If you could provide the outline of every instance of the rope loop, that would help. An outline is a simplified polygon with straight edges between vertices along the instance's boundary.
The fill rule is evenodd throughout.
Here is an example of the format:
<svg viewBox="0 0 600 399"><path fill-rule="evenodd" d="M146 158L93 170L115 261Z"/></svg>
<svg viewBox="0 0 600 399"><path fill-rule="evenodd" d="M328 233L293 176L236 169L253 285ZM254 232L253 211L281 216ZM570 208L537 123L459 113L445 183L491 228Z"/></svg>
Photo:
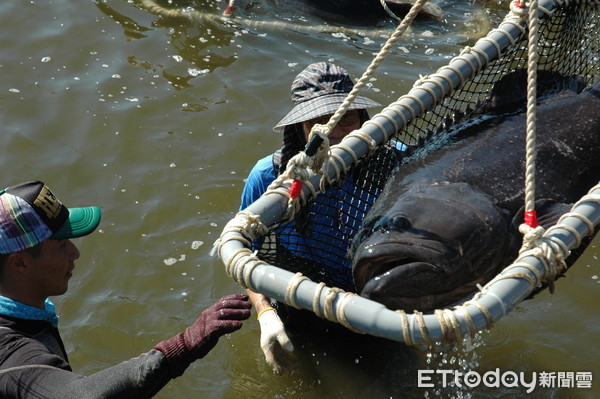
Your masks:
<svg viewBox="0 0 600 399"><path fill-rule="evenodd" d="M294 276L288 283L285 292L285 302L289 305L295 308L300 309L300 308L296 303L295 298L297 290L299 285L304 281L311 280L307 277L302 275L302 273L298 272Z"/></svg>
<svg viewBox="0 0 600 399"><path fill-rule="evenodd" d="M315 290L315 294L313 296L313 304L312 302L313 311L317 317L322 318L323 318L325 313L321 312L319 304L320 304L320 298L323 290L326 286L327 285L323 282L319 282L321 283L318 283Z"/></svg>

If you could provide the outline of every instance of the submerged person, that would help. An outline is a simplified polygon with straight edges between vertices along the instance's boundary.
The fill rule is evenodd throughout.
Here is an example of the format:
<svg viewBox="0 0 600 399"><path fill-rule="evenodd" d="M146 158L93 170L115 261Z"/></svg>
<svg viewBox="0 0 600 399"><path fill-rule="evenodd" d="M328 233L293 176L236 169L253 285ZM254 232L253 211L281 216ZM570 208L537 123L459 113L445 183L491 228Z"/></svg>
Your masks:
<svg viewBox="0 0 600 399"><path fill-rule="evenodd" d="M311 278L348 291L354 291L350 263L346 258L347 244L356 232L364 215L375 200L376 193L364 191L356 181L367 179L360 171L354 170L339 185L322 193L291 222L275 229L279 252L283 251L307 260L303 270L296 270ZM310 65L297 75L291 86L293 108L273 129L283 133L283 144L281 149L259 160L250 172L243 189L240 210L245 209L267 191L268 186L285 170L290 159L305 148L311 130L315 124L326 124L355 85L346 70L328 62L319 62ZM267 296L248 290L250 298L258 313L258 318L261 328L261 347L269 364L279 373L290 371L291 367L288 357L283 350L292 351L293 347L275 307ZM361 126L369 117L367 109L381 105L365 97L358 96L328 136L330 145L339 144L343 138ZM389 153L392 158L400 157L395 145L391 144L377 151ZM254 243L254 249L259 249L263 241Z"/></svg>
<svg viewBox="0 0 600 399"><path fill-rule="evenodd" d="M73 373L57 326L58 320L54 306L48 297L65 294L80 252L70 239L87 235L96 229L100 220L100 209L96 207L67 208L55 197L45 184L39 181L30 181L0 191L0 349L0 398L18 398L151 398L172 379L181 375L192 362L205 356L217 343L220 336L236 331L242 327L242 321L250 317L251 305L244 294L227 295L200 314L197 320L182 332L157 344L146 353L91 375L84 376Z"/></svg>

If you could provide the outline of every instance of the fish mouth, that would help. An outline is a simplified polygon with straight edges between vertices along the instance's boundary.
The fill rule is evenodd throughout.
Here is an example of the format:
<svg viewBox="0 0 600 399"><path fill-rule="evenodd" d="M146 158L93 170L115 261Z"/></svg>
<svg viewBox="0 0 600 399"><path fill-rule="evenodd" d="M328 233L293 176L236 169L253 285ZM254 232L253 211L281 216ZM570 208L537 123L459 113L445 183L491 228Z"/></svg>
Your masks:
<svg viewBox="0 0 600 399"><path fill-rule="evenodd" d="M452 280L452 276L458 265L456 257L452 256L450 249L440 242L416 240L415 241L389 242L363 246L356 254L353 266L353 273L356 287L361 296L371 299L384 304L391 309L402 309L410 311L417 309L425 311L435 309L440 302L455 301L457 282Z"/></svg>
<svg viewBox="0 0 600 399"><path fill-rule="evenodd" d="M392 281L404 281L402 292L405 296L422 295L422 284L431 282L431 279L438 275L442 276L447 274L442 268L432 263L420 261L410 258L399 259L391 256L391 258L384 258L374 259L361 263L357 267L361 269L370 269L369 277L363 276L363 281L361 293L368 293L380 290L383 286L387 286Z"/></svg>
<svg viewBox="0 0 600 399"><path fill-rule="evenodd" d="M448 263L450 251L444 244L437 241L427 240L406 240L399 241L386 240L386 241L363 245L356 253L354 257L353 272L357 288L360 292L371 279L398 278L409 279L414 282L433 273L449 274L450 270Z"/></svg>

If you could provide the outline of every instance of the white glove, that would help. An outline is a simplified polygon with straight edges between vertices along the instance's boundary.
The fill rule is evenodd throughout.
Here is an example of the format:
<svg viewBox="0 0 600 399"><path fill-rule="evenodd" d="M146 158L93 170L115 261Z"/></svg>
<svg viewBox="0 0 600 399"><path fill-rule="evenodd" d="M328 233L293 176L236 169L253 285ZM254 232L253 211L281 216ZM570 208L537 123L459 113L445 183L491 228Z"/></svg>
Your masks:
<svg viewBox="0 0 600 399"><path fill-rule="evenodd" d="M294 366L289 353L294 350L293 345L286 333L285 328L275 309L269 309L262 312L258 318L261 330L260 344L268 364L272 367L274 372L278 374L289 373L294 369Z"/></svg>

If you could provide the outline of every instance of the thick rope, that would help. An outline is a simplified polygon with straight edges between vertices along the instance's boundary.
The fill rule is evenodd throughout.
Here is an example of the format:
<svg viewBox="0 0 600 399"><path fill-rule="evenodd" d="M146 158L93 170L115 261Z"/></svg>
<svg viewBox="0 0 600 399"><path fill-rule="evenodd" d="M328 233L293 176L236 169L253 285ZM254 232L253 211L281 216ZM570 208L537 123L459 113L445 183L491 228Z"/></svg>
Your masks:
<svg viewBox="0 0 600 399"><path fill-rule="evenodd" d="M384 60L392 49L395 44L405 32L413 21L427 0L417 0L410 10L378 53L365 72L360 78L342 104L330 119L326 125L328 134L332 131L342 117L358 95L371 78L375 71Z"/></svg>
<svg viewBox="0 0 600 399"><path fill-rule="evenodd" d="M539 29L538 4L538 0L531 0L529 7L529 13L528 60L527 99L527 104L526 127L527 131L526 156L526 176L525 199L525 208L526 212L534 212L535 208L535 177L536 155L536 136L537 82L537 72L539 56L538 51ZM527 224L533 228L537 227L537 219Z"/></svg>

